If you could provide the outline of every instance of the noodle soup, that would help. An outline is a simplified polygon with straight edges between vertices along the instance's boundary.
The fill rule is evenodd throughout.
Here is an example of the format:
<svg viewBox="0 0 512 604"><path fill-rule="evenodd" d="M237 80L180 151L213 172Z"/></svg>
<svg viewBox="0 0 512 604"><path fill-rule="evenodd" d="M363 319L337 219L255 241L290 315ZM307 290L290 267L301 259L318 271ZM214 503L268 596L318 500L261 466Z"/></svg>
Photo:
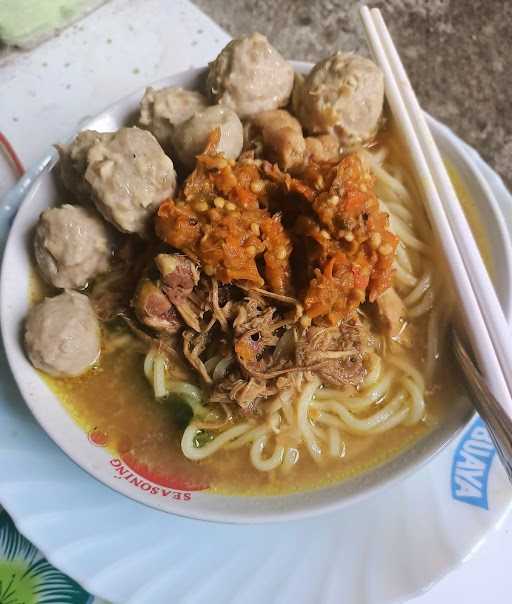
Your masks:
<svg viewBox="0 0 512 604"><path fill-rule="evenodd" d="M84 131L69 146L61 146L60 177L70 193L95 204L82 209L69 204L44 212L36 228L35 253L41 276L64 293L39 301L56 290L38 283L24 336L28 357L92 441L106 447L137 473L178 490L200 490L229 495L280 495L324 487L358 475L395 457L445 421L451 401L460 399L461 383L447 346L446 335L453 303L422 202L396 133L383 109L382 75L369 60L339 53L319 63L303 81L299 79L287 109L275 107L252 114L251 106L210 105L198 92L172 88L145 92L138 125L111 133ZM317 105L316 78L329 87L331 77L340 96ZM358 93L366 95L363 115L358 123L346 119L346 105L361 103ZM280 65L278 91L289 101L290 69L274 57ZM356 83L363 73L370 83L360 92ZM473 227L471 203L459 190ZM157 114L165 105L177 111L170 116ZM168 104L156 104L158 93Z"/></svg>
<svg viewBox="0 0 512 604"><path fill-rule="evenodd" d="M433 280L435 259L424 252L430 251L431 236L404 158L400 153L395 133L390 128L381 135L374 148L365 152L377 177L376 192L391 214L391 224L403 229L402 237L417 247L411 252L406 243L397 255L397 275L406 303L414 311L415 345L400 354L392 354L393 343L383 344L383 355L370 358L365 380L358 392L350 396L314 382L302 393L301 400L293 402L292 415L304 414L314 443L326 453L316 458L306 451L307 443L298 448L300 463L261 471L251 461L251 450L255 442L262 448L265 460L272 459L271 439L259 444L253 436L268 421L268 434L272 434L272 419L254 421L254 427L234 438L213 454L198 460L190 460L183 455L181 443L183 431L176 422L169 402L155 402L154 388L142 371L146 355L128 328L107 329L106 345L99 366L83 377L64 380L45 377L47 381L86 432L96 431L105 435L108 447L117 455L128 453L158 475L170 475L187 484L196 484L222 494L282 494L326 486L357 475L390 459L412 445L441 423L448 404L461 393L456 369L448 352L444 347L448 299L442 300L441 285ZM471 201L454 180L473 228L477 227ZM423 220L423 229L406 226ZM481 247L485 257L485 243L477 230ZM268 406L274 405L273 417L280 413L274 400ZM412 404L417 405L414 418L409 415ZM283 423L288 421L283 412Z"/></svg>

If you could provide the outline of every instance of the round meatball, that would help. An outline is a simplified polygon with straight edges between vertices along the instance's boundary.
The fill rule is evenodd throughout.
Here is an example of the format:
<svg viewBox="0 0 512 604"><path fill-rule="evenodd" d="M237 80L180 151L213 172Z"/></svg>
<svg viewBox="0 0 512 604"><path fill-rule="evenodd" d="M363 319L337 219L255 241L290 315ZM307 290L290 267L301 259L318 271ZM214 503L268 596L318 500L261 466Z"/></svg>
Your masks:
<svg viewBox="0 0 512 604"><path fill-rule="evenodd" d="M67 145L56 145L60 157L59 168L61 180L66 189L82 200L86 201L90 201L91 197L91 192L90 187L84 178L88 163L87 161L88 153L92 146L103 141L109 140L113 137L111 133L102 133L90 130L86 130L79 133L71 143Z"/></svg>
<svg viewBox="0 0 512 604"><path fill-rule="evenodd" d="M34 242L35 256L42 274L46 281L57 288L81 289L87 286L88 282L96 276L108 270L112 252L112 237L106 224L94 209L65 204L61 207L49 209L42 213L37 224Z"/></svg>
<svg viewBox="0 0 512 604"><path fill-rule="evenodd" d="M210 65L207 80L208 94L214 101L232 108L241 119L254 114L284 106L288 103L293 86L294 75L292 67L268 41L266 37L258 33L239 38L230 42Z"/></svg>
<svg viewBox="0 0 512 604"><path fill-rule="evenodd" d="M173 144L176 154L185 166L191 168L195 166L196 158L206 147L209 134L216 129L220 129L220 138L216 148L218 152L223 154L227 159L236 159L241 152L243 145L243 126L235 112L226 107L215 105L195 114L186 121L176 127L173 137Z"/></svg>
<svg viewBox="0 0 512 604"><path fill-rule="evenodd" d="M198 92L187 90L177 87L168 87L158 90L148 87L141 102L139 125L152 133L163 147L167 150L171 148L173 128L188 119L195 113L204 109L208 106L206 98Z"/></svg>
<svg viewBox="0 0 512 604"><path fill-rule="evenodd" d="M384 79L381 70L370 60L357 55L338 52L334 55L318 63L302 82L298 78L293 96L294 110L305 130L311 134L331 133L336 135L343 144L351 145L365 142L374 136L379 126L384 100Z"/></svg>
<svg viewBox="0 0 512 604"><path fill-rule="evenodd" d="M51 375L62 377L81 375L97 362L100 354L101 345L100 328L98 320L87 296L73 291L67 291L53 298L46 298L30 310L26 323L25 330L25 345L30 360L35 367Z"/></svg>
<svg viewBox="0 0 512 604"><path fill-rule="evenodd" d="M87 154L87 167L84 178L91 188L93 200L99 212L110 222L121 231L127 233L137 233L144 236L148 230L151 217L164 199L173 196L176 186L176 174L171 159L167 156L151 133L135 127L121 129L109 138L101 140L91 146Z"/></svg>

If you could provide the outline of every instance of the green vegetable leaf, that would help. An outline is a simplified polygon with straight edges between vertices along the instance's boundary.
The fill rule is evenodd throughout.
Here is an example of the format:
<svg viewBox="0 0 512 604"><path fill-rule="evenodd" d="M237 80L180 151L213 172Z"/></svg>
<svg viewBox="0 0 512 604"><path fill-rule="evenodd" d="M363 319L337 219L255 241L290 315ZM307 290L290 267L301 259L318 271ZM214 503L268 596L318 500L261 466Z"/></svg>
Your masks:
<svg viewBox="0 0 512 604"><path fill-rule="evenodd" d="M193 441L194 447L200 448L206 445L206 444L214 439L213 433L208 430L199 430L196 434Z"/></svg>
<svg viewBox="0 0 512 604"><path fill-rule="evenodd" d="M207 409L202 405L202 393L197 387L190 383L177 381L172 381L168 383L168 390L169 394L164 398L160 399L161 402L167 403L174 422L182 429L186 428L194 416L202 417L207 413Z"/></svg>
<svg viewBox="0 0 512 604"><path fill-rule="evenodd" d="M169 410L174 422L179 428L184 429L187 427L194 415L192 408L186 399L187 398L177 395L171 394L166 400L170 403Z"/></svg>

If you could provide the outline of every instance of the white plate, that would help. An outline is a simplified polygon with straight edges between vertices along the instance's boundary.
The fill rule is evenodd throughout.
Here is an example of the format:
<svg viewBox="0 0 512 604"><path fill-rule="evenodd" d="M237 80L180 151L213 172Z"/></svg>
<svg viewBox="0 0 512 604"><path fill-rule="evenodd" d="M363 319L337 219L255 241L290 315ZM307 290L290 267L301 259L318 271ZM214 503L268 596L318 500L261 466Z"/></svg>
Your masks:
<svg viewBox="0 0 512 604"><path fill-rule="evenodd" d="M211 603L254 602L309 604L316 601L325 604L382 604L404 599L424 590L476 550L490 530L504 519L512 504L511 489L481 426L472 424L461 437L416 474L356 506L309 520L263 526L218 525L180 518L161 513L116 494L84 472L50 441L32 417L12 380L2 352L0 388L0 501L12 516L20 531L42 550L49 560L92 592L119 604ZM506 218L509 232L512 228L512 200L499 178L468 147L441 125L436 126L452 154L482 171ZM0 229L5 230L5 220L0 222Z"/></svg>
<svg viewBox="0 0 512 604"><path fill-rule="evenodd" d="M2 288L1 313L3 336L9 362L24 397L36 418L53 440L79 465L108 486L136 500L161 510L193 518L234 522L266 522L302 517L332 510L358 501L393 481L407 475L438 452L471 417L472 406L464 395L451 401L450 409L442 425L405 452L360 476L320 490L276 497L243 497L212 495L206 490L194 489L193 485L185 486L173 475L163 478L149 474L126 457L114 456L105 448L94 445L93 441L72 418L29 363L20 342L20 331L29 306L27 293L31 268L30 244L33 227L40 212L59 197L52 171L54 158L28 193L13 225L6 249L2 272ZM444 153L459 170L471 195L478 203L479 216L490 243L496 288L506 313L510 314L512 257L508 235L496 204L484 181L453 145L440 126L432 121L433 131ZM102 131L112 131L131 121L138 107L143 91L139 91L118 102L88 122L87 127ZM205 71L201 69L193 69L158 82L155 86L178 85L188 88L199 88ZM294 63L296 70L308 70L310 65Z"/></svg>

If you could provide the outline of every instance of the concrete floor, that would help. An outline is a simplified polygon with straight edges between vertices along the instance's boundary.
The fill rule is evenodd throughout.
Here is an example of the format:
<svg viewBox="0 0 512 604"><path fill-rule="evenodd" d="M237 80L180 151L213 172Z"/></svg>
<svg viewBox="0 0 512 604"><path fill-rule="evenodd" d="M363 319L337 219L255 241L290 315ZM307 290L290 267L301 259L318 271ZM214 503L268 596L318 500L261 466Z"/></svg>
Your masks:
<svg viewBox="0 0 512 604"><path fill-rule="evenodd" d="M512 187L512 73L509 62L512 51L512 2L508 0L389 0L367 3L382 9L415 88L425 109L447 124L464 139L475 147ZM367 53L366 46L358 15L359 2L352 0L239 0L194 0L197 5L233 36L260 30L287 58L316 61L338 49Z"/></svg>

